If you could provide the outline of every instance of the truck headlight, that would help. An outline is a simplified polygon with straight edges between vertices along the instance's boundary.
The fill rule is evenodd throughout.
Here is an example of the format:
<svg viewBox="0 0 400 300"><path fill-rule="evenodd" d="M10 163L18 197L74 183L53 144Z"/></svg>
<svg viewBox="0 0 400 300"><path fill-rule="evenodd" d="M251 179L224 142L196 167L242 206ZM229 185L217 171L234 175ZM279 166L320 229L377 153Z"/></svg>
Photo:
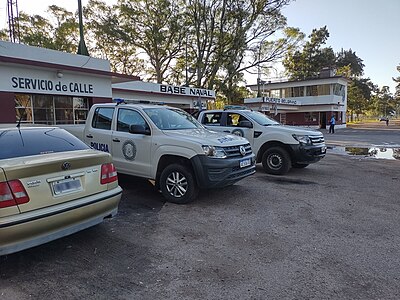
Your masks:
<svg viewBox="0 0 400 300"><path fill-rule="evenodd" d="M294 134L292 135L294 139L298 141L301 145L311 145L311 140L308 135L298 135Z"/></svg>
<svg viewBox="0 0 400 300"><path fill-rule="evenodd" d="M202 147L205 155L214 158L226 158L226 154L222 147L217 147L213 146L205 145L203 146Z"/></svg>

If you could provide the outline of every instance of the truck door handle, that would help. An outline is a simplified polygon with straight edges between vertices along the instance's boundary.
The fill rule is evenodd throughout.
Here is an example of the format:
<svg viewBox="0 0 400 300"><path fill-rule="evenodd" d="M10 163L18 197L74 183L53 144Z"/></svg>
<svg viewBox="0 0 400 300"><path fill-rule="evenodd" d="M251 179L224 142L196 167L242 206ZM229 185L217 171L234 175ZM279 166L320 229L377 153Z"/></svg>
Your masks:
<svg viewBox="0 0 400 300"><path fill-rule="evenodd" d="M115 142L119 142L121 141L117 138L113 138L112 141Z"/></svg>
<svg viewBox="0 0 400 300"><path fill-rule="evenodd" d="M226 130L222 132L229 133L231 132L229 130Z"/></svg>
<svg viewBox="0 0 400 300"><path fill-rule="evenodd" d="M87 134L86 137L89 138L93 138L93 135L89 134Z"/></svg>

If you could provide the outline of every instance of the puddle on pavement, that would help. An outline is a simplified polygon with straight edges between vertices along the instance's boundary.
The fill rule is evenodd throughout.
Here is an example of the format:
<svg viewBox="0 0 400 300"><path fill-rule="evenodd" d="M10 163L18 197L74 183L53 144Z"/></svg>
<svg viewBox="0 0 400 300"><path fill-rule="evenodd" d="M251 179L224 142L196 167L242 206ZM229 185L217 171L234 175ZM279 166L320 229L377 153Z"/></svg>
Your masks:
<svg viewBox="0 0 400 300"><path fill-rule="evenodd" d="M374 158L381 159L395 159L400 160L400 148L373 147L350 147L334 146L332 147L328 147L328 149L331 149L333 153L342 154L346 154L356 156L361 156Z"/></svg>

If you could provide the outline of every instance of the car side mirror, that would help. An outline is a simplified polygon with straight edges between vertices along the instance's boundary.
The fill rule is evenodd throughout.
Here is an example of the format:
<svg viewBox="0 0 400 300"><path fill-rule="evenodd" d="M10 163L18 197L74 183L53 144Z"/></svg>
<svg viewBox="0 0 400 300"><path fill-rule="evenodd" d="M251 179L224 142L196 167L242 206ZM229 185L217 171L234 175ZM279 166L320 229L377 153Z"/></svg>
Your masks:
<svg viewBox="0 0 400 300"><path fill-rule="evenodd" d="M239 127L249 128L253 128L253 124L249 121L247 120L243 120L239 122Z"/></svg>
<svg viewBox="0 0 400 300"><path fill-rule="evenodd" d="M151 132L149 127L143 125L139 125L133 124L129 126L129 133L134 134L140 134L147 135L151 135Z"/></svg>

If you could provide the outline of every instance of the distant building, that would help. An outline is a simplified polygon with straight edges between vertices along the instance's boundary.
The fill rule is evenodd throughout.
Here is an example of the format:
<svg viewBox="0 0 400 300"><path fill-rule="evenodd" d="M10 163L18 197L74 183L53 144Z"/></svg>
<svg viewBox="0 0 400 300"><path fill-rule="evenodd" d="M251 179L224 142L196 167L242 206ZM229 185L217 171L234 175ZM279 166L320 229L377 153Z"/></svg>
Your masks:
<svg viewBox="0 0 400 300"><path fill-rule="evenodd" d="M284 124L291 125L298 125L325 128L329 122L330 118L334 115L337 121L338 127L345 127L346 123L347 95L347 79L341 76L333 76L328 72L321 72L320 78L295 81L269 82L263 82L260 86L256 85L247 86L256 93L260 87L262 97L245 99L244 104L249 108L263 112Z"/></svg>

